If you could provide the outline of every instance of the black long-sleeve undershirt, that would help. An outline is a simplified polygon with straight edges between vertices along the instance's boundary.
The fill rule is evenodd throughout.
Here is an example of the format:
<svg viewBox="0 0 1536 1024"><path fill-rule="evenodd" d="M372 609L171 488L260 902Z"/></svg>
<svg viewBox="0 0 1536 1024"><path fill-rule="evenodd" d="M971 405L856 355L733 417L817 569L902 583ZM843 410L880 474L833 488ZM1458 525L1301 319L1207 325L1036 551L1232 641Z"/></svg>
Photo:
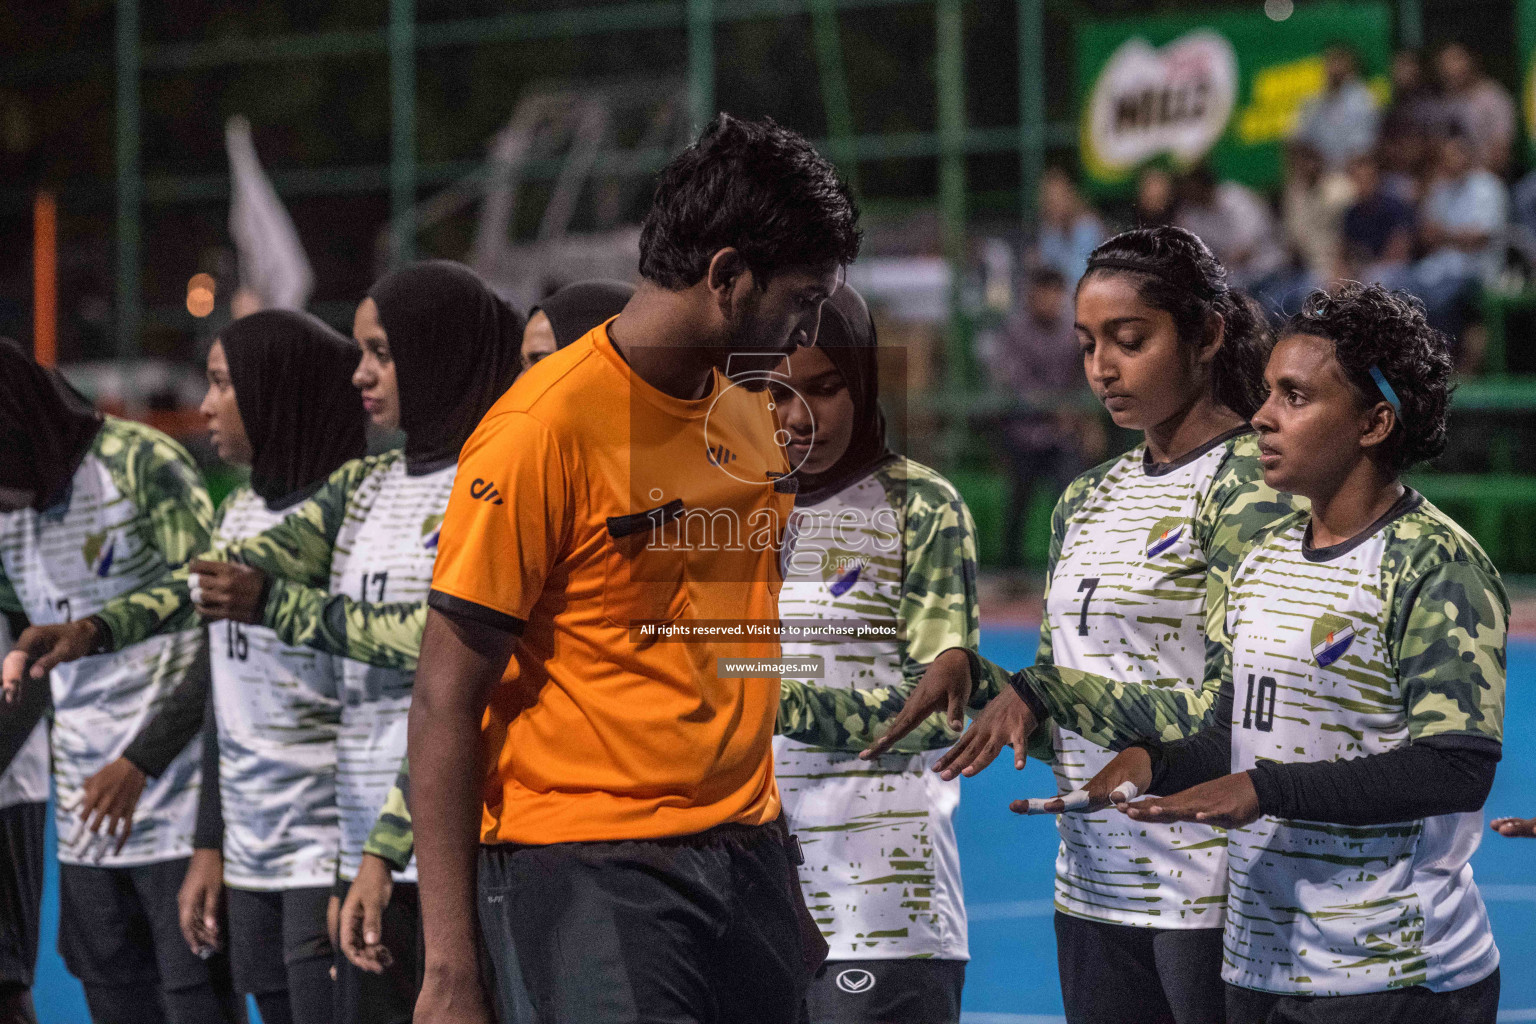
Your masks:
<svg viewBox="0 0 1536 1024"><path fill-rule="evenodd" d="M182 680L163 703L153 718L143 726L122 755L151 778L158 778L203 728L205 710L211 699L211 663L207 645L200 644L198 654Z"/></svg>
<svg viewBox="0 0 1536 1024"><path fill-rule="evenodd" d="M207 849L222 851L224 832L219 774L219 743L213 699L211 693L205 703L205 714L202 733L202 745L201 776L198 809L194 834L194 849Z"/></svg>
<svg viewBox="0 0 1536 1024"><path fill-rule="evenodd" d="M1261 813L1272 817L1361 826L1399 822L1445 814L1481 810L1491 788L1502 747L1497 741L1478 736L1434 736L1391 751L1346 760L1290 763L1262 762L1248 773L1257 792ZM1146 745L1153 758L1153 777L1150 792L1166 796L1231 773L1232 687L1226 686L1219 696L1210 726L1195 735L1171 743Z"/></svg>

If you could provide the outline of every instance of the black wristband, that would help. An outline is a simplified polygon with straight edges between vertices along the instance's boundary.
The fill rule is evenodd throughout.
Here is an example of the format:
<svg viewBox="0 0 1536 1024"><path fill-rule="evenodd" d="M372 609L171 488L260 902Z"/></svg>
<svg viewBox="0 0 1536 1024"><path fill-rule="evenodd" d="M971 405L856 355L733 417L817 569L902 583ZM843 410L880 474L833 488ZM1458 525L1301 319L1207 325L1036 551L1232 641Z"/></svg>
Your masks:
<svg viewBox="0 0 1536 1024"><path fill-rule="evenodd" d="M87 620L95 624L96 632L95 640L87 655L93 656L111 652L114 648L114 641L112 633L106 622L98 615L90 615Z"/></svg>
<svg viewBox="0 0 1536 1024"><path fill-rule="evenodd" d="M1011 686L1028 708L1038 723L1044 723L1050 716L1044 704L1029 682L1027 677L1028 669L1023 669L1013 675L1009 681Z"/></svg>
<svg viewBox="0 0 1536 1024"><path fill-rule="evenodd" d="M974 694L978 687L979 683L984 677L985 671L978 653L969 648L962 648L967 658L970 678L971 692Z"/></svg>
<svg viewBox="0 0 1536 1024"><path fill-rule="evenodd" d="M256 605L256 616L257 624L265 624L265 611L273 585L273 575L262 570L262 585Z"/></svg>

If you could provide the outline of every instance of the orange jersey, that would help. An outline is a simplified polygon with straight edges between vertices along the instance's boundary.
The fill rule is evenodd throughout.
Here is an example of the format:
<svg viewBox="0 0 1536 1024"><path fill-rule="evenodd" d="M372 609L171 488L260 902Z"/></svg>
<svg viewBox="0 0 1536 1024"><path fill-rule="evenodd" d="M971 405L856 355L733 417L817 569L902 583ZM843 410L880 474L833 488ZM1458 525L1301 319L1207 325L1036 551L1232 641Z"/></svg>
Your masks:
<svg viewBox="0 0 1536 1024"><path fill-rule="evenodd" d="M773 436L778 427L767 398L716 375L710 394L694 402L665 395L636 376L611 343L604 325L534 366L494 405L465 446L439 542L430 602L439 610L522 630L521 640L485 716L483 842L535 843L654 838L695 833L723 823L765 824L781 811L770 751L779 698L777 679L717 677L717 658L776 657L779 641L769 637L679 642L638 635L632 623L777 622L780 544L794 498L774 481L789 468Z"/></svg>

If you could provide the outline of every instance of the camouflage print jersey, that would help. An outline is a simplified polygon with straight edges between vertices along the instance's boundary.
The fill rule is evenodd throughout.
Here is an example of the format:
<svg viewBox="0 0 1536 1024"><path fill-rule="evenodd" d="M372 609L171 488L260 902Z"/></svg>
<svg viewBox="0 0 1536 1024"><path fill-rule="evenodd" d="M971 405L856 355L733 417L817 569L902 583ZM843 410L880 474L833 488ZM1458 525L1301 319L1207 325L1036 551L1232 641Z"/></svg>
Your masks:
<svg viewBox="0 0 1536 1024"><path fill-rule="evenodd" d="M856 679L843 670L829 671L826 680L783 679L776 732L789 742L779 748L857 753L866 747L900 709L930 660L948 647L975 647L976 633L974 529L963 503L950 485L931 470L911 462L897 462L860 482L858 494L881 514L875 519L848 505L850 512L878 525L858 535L875 560L849 579L803 581L823 600L847 598L838 615L816 603L796 612L780 598L781 616L868 618L882 622L910 623L904 643L875 645L869 653L842 647L841 664L858 667ZM408 806L409 771L405 765L363 850L401 869L412 857L414 840ZM899 754L887 755L881 768L902 778L933 762L925 752L948 746L957 738L941 714L934 714L895 746ZM930 919L951 895L956 905L947 956L964 955L965 934L957 865L949 864L947 879L953 882L938 901L926 895ZM1008 674L998 668L982 683L970 703L978 711L1007 685ZM870 772L866 763L818 753L848 771ZM879 957L909 955L887 951L895 937L887 936ZM926 774L929 788L949 789L934 774ZM932 860L933 844L911 844ZM938 823L941 830L949 829L949 809ZM880 663L865 670L866 654ZM820 542L802 537L804 546ZM876 553L876 541L887 549Z"/></svg>
<svg viewBox="0 0 1536 1024"><path fill-rule="evenodd" d="M1243 562L1233 583L1226 625L1230 637L1233 690L1232 770L1248 770L1259 761L1312 762L1370 756L1430 737L1470 737L1486 746L1502 742L1508 601L1499 575L1477 544L1438 509L1410 491L1383 519L1350 541L1328 548L1306 548L1310 518L1301 513L1276 526ZM1491 974L1500 960L1469 861L1482 835L1482 813L1470 812L1377 826L1346 826L1266 817L1229 833L1230 907L1226 921L1224 979L1231 984L1264 991L1326 996L1366 993L1416 985L1443 992L1473 984Z"/></svg>
<svg viewBox="0 0 1536 1024"><path fill-rule="evenodd" d="M211 556L256 566L274 577L262 620L285 644L302 645L342 656L341 671L342 722L338 741L338 807L342 830L339 873L345 879L354 878L366 840L404 758L406 720L439 530L456 469L453 462L410 473L403 454L397 451L353 461L336 470L319 491L280 523L249 539L214 551ZM151 633L188 603L185 571L162 585L118 603L106 617L115 638ZM415 881L414 864L397 874L397 881Z"/></svg>
<svg viewBox="0 0 1536 1024"><path fill-rule="evenodd" d="M1041 649L1036 664L1019 673L1055 721L1100 746L1116 751L1141 738L1175 739L1195 733L1208 722L1219 692L1219 670L1227 655L1219 641L1226 590L1237 565L1267 528L1306 504L1304 500L1277 492L1263 483L1255 435L1246 434L1230 442L1230 453L1221 465L1194 517L1194 529L1201 539L1197 549L1204 557L1204 635L1205 667L1202 679L1153 678L1145 684L1068 666L1053 657L1054 635L1049 618L1042 625ZM1067 519L1100 482L1099 469L1075 479L1061 498L1054 513L1050 564L1054 572ZM1148 551L1163 541L1161 529L1156 542L1148 541ZM989 672L1002 671L986 662Z"/></svg>
<svg viewBox="0 0 1536 1024"><path fill-rule="evenodd" d="M1067 487L1053 516L1052 556L1037 665L1026 673L1050 709L1054 767L1062 793L1085 785L1114 755L1100 735L1074 709L1084 701L1117 715L1126 689L1185 731L1196 731L1213 709L1219 686L1206 684L1208 660L1219 657L1220 647L1208 637L1208 623L1231 571L1258 532L1293 509L1292 503L1263 485L1255 436L1246 429L1223 436L1169 464L1151 464L1144 446L1084 474ZM1191 824L1141 825L1113 811L1057 817L1062 839L1057 861L1056 906L1069 915L1117 924L1170 929L1219 927L1225 902L1225 836L1213 827Z"/></svg>
<svg viewBox="0 0 1536 1024"><path fill-rule="evenodd" d="M0 809L26 803L45 802L49 795L48 723L46 717L35 725L23 745L0 776ZM7 613L22 613L20 603L9 583L0 574L0 657L9 651L14 641L8 622Z"/></svg>
<svg viewBox="0 0 1536 1024"><path fill-rule="evenodd" d="M335 878L339 837L336 795L337 736L340 719L338 658L309 648L284 644L269 627L221 621L208 625L216 722L219 736L219 779L224 822L224 876L226 884L240 889L270 891L330 884ZM273 511L247 486L233 491L221 506L214 534L215 547L244 541L279 523L290 509Z"/></svg>
<svg viewBox="0 0 1536 1024"><path fill-rule="evenodd" d="M842 621L891 627L891 638L783 640L783 657L820 657L823 667L820 688L856 690L916 682L937 654L952 647L974 647L978 639L975 532L969 511L951 483L921 464L898 458L814 505L797 505L791 520L779 610L784 623ZM967 930L953 816L959 801L959 780L945 782L930 770L940 751L890 753L871 763L844 752L780 736L775 738L775 771L786 815L802 842L806 861L799 871L806 900L830 945L832 959L968 958Z"/></svg>
<svg viewBox="0 0 1536 1024"><path fill-rule="evenodd" d="M186 451L158 431L108 416L59 503L41 512L30 509L0 514L0 573L10 581L29 620L37 625L75 620L98 613L108 602L153 583L206 547L213 511L195 465ZM206 638L189 610L167 617L167 632L128 644L114 653L90 656L54 669L50 678L55 712L51 739L61 863L99 863L69 843L77 822L66 809L78 802L85 781L119 756L199 659ZM190 856L199 782L200 743L194 740L158 778L148 781L134 813L131 837L120 853L105 853L98 865L124 868Z"/></svg>

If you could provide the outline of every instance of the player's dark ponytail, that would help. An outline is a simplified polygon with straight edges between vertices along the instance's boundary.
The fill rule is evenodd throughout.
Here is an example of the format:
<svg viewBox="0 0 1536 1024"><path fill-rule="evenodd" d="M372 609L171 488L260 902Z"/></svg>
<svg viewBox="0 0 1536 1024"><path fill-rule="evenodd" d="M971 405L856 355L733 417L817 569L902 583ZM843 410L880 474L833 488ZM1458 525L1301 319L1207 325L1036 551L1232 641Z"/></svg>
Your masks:
<svg viewBox="0 0 1536 1024"><path fill-rule="evenodd" d="M1252 299L1228 287L1225 268L1199 237L1181 227L1161 226L1124 232L1105 241L1090 256L1084 280L1091 276L1125 274L1135 279L1142 302L1171 314L1182 343L1198 347L1217 326L1217 316L1225 327L1222 345L1212 363L1212 392L1217 401L1248 419L1261 405L1263 370L1274 339L1266 318Z"/></svg>

